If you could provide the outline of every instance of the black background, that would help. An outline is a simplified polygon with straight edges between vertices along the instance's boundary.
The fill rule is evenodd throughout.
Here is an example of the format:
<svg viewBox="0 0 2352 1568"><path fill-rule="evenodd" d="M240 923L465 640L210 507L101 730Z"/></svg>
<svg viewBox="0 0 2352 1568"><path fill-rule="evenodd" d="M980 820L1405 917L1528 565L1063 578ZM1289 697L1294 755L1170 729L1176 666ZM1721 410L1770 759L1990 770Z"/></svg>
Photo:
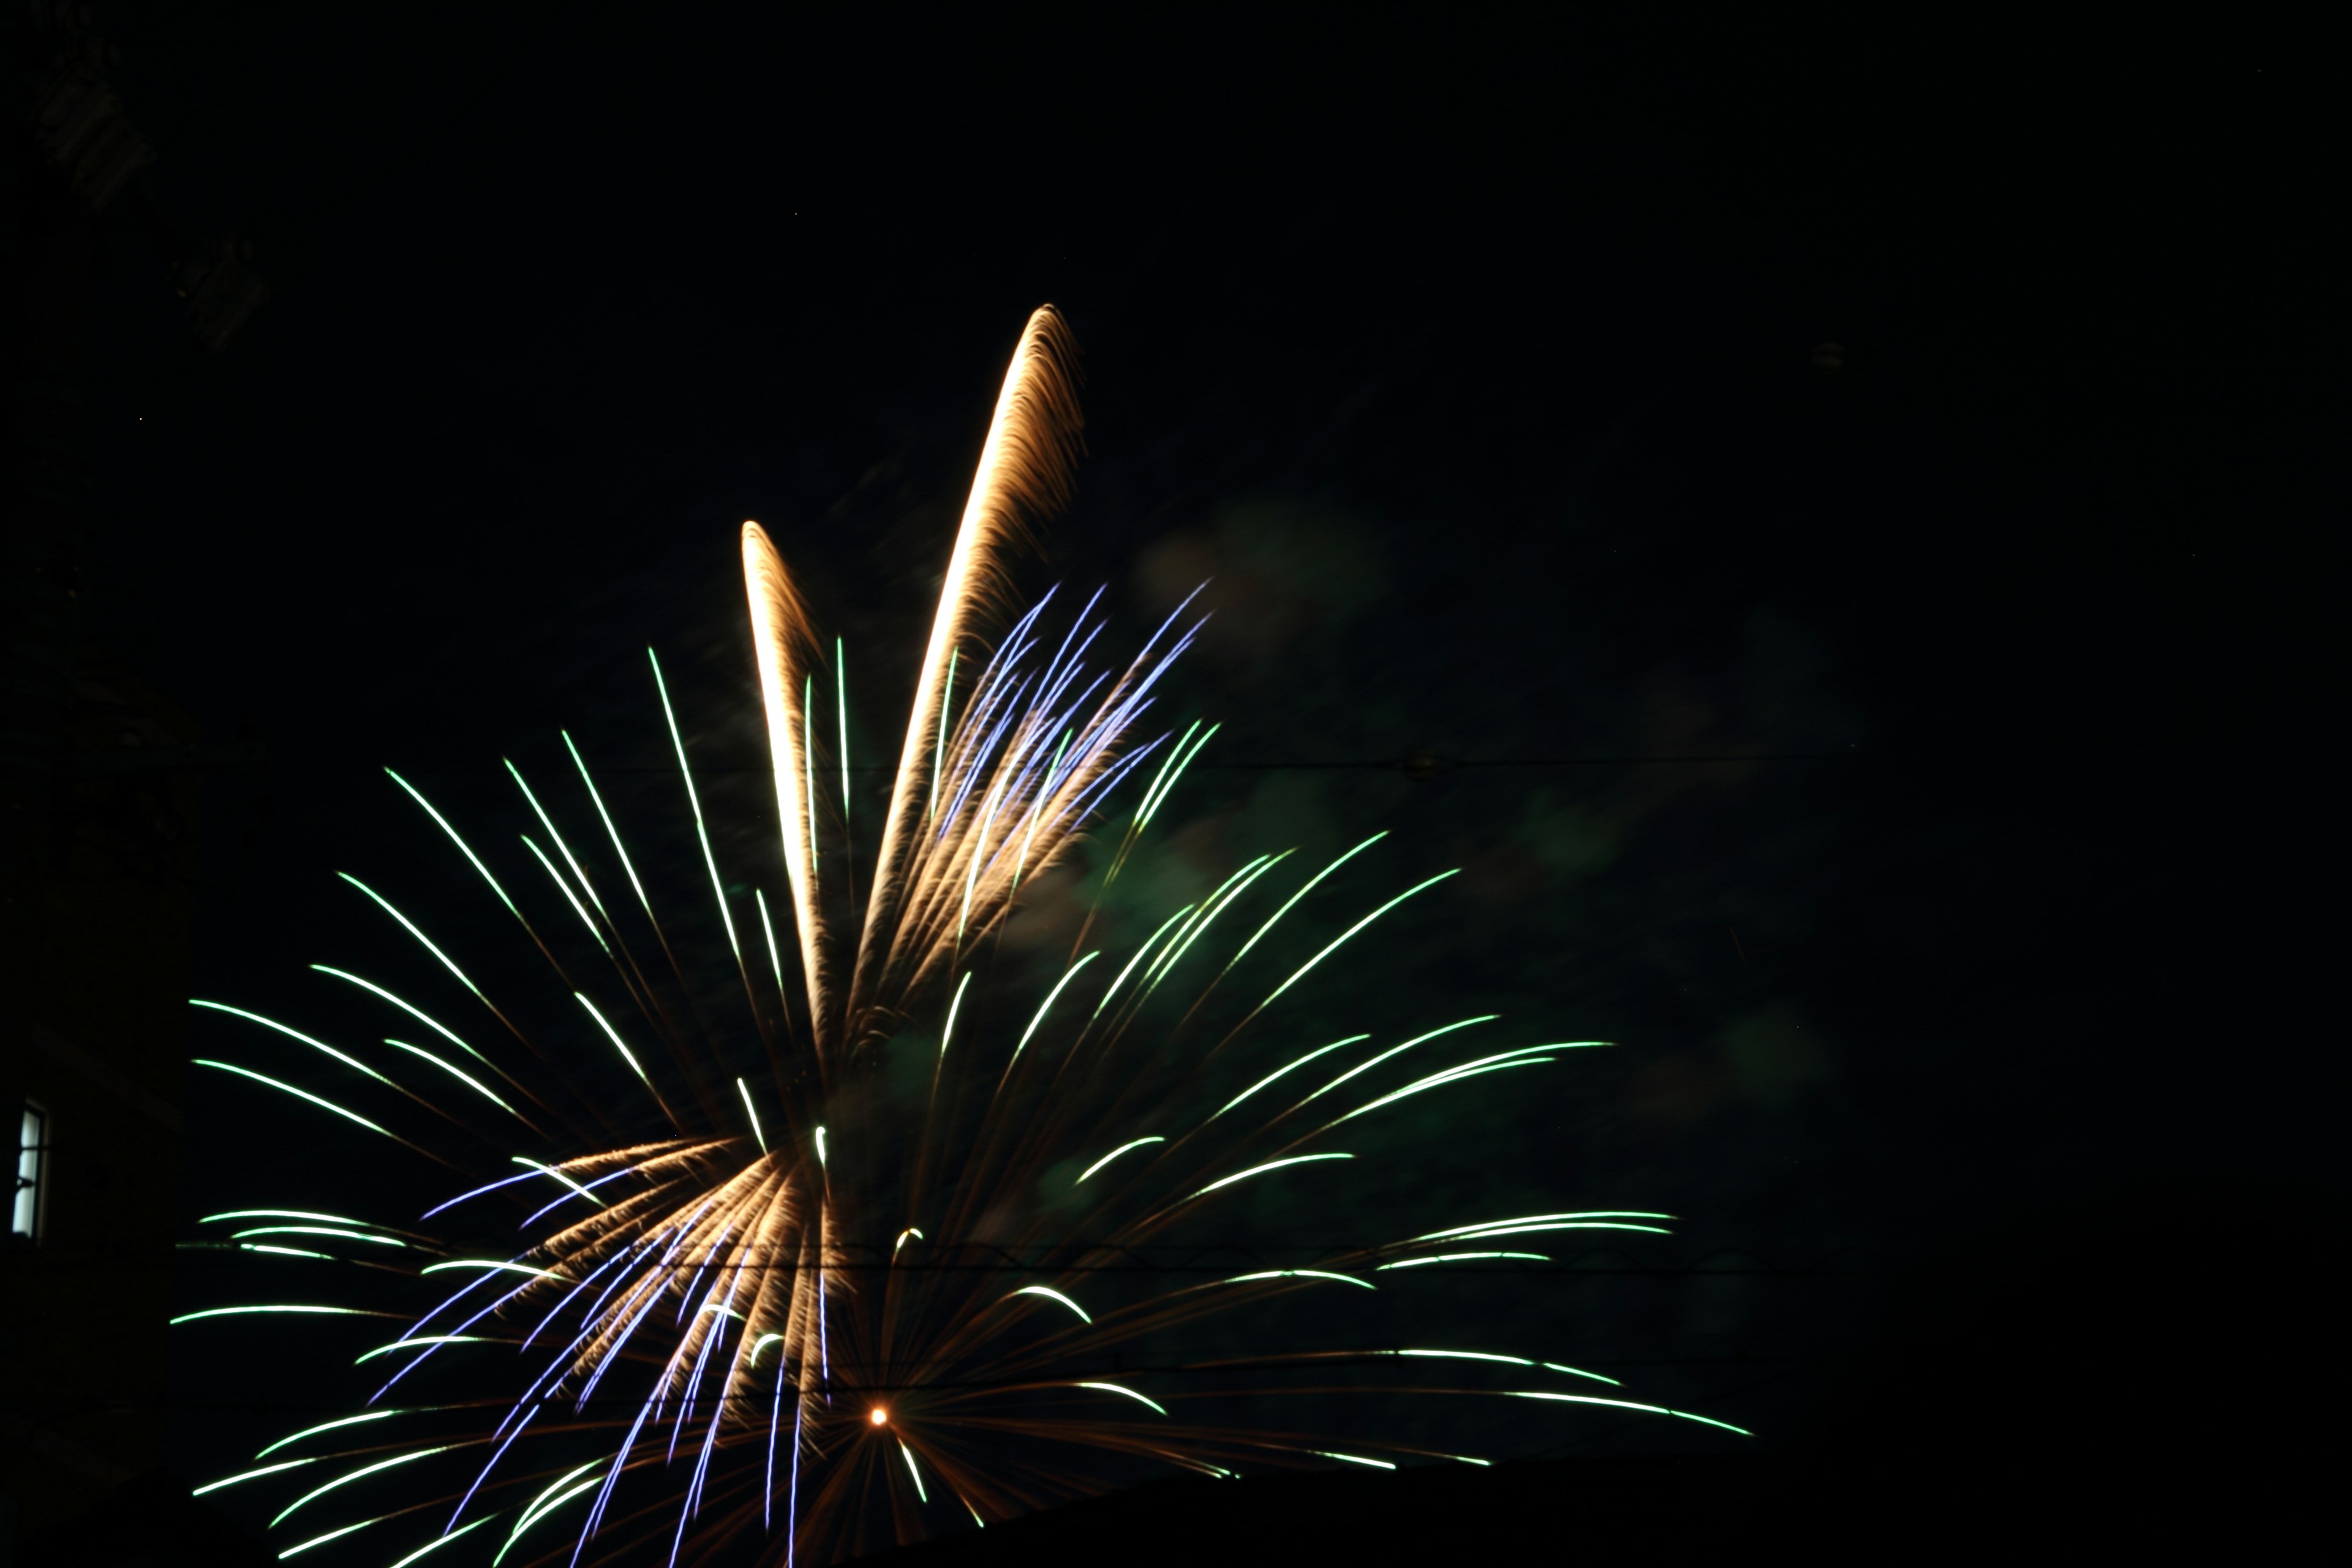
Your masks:
<svg viewBox="0 0 2352 1568"><path fill-rule="evenodd" d="M498 755L553 773L558 725L619 765L664 760L641 649L661 648L698 755L757 761L733 529L761 519L847 642L863 755L880 756L1004 355L1033 305L1061 306L1083 345L1089 457L1030 583L1104 584L1128 633L1202 577L1217 616L1172 704L1227 723L1211 753L1198 777L1179 861L1220 871L1262 848L1394 826L1391 879L1468 868L1381 961L1401 994L1625 1042L1536 1104L1476 1109L1475 1159L1431 1154L1416 1186L1671 1209L1687 1220L1658 1280L1549 1310L1545 1331L1645 1367L1643 1387L1757 1427L1762 1447L1918 1475L2059 1473L2282 1453L2335 1352L2303 1293L2341 1233L2331 1019L2305 1003L2333 972L2330 685L2347 414L2337 112L2295 39L2061 36L2019 22L1624 23L1533 11L858 12L854 24L759 6L118 7L128 110L163 153L155 184L176 223L248 235L277 294L224 357L178 348L174 300L134 232L115 235L100 352L91 603L214 737L257 733L270 766L211 782L196 992L300 1017L310 963L388 949L331 870L378 868L452 906L478 892L375 769L389 761L461 811L504 814ZM188 1209L282 1200L299 1165L237 1089L195 1082ZM187 1370L181 1456L192 1478L229 1470L279 1421L218 1412L225 1329ZM1517 1458L1656 1451L1631 1427L1524 1436ZM1419 747L1457 764L1415 781L1393 763Z"/></svg>

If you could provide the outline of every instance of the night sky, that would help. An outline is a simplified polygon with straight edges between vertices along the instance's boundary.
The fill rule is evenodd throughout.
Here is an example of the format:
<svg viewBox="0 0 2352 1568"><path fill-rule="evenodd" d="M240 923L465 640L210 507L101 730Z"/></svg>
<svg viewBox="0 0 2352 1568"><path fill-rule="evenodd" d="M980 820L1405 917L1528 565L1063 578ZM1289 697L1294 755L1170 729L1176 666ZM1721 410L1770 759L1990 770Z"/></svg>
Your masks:
<svg viewBox="0 0 2352 1568"><path fill-rule="evenodd" d="M1026 588L1105 593L1129 644L1201 580L1213 617L1166 710L1223 722L1138 891L1186 896L1263 848L1331 849L1388 826L1381 886L1464 867L1364 962L1402 1013L1496 1011L1621 1048L1425 1114L1361 1201L1368 1228L1396 1203L1654 1207L1685 1216L1677 1238L1628 1254L1661 1273L1585 1284L1499 1317L1796 1453L1990 1466L2273 1446L2328 1355L2295 1292L2343 1226L2338 1103L2323 1088L2342 1029L2305 1005L2335 957L2326 789L2347 408L2341 192L2319 166L2333 119L2295 47L1899 29L1814 33L1448 17L1389 8L992 21L864 7L849 27L763 7L409 4L390 7L118 5L123 100L160 152L154 191L179 230L248 236L275 295L222 355L189 349L145 236L116 224L98 314L89 582L93 625L218 741L259 738L268 766L209 777L194 992L322 1024L344 1005L303 967L398 951L334 870L380 876L481 951L509 947L460 864L378 770L397 765L490 840L519 828L498 758L554 774L567 726L653 822L674 822L663 737L643 650L659 649L698 762L761 762L735 529L760 519L846 644L859 754L883 760L1003 359L1033 306L1060 306L1082 345L1087 447L1075 503L1023 567ZM370 1180L251 1094L194 1080L183 1207L194 1215ZM192 1479L226 1471L286 1420L217 1408L223 1369L187 1365L176 1455ZM1518 1432L1517 1458L1717 1450L1685 1434L1593 1421ZM744 854L763 780L713 785ZM690 838L656 874L694 895Z"/></svg>

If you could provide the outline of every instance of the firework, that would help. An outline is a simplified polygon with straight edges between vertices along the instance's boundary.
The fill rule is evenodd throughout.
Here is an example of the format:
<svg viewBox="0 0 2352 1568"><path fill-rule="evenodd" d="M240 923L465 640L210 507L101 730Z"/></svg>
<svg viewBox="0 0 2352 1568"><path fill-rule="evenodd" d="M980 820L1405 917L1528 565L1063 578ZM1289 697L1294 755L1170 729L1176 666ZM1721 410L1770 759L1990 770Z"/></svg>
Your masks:
<svg viewBox="0 0 2352 1568"><path fill-rule="evenodd" d="M1098 596L1059 621L1053 595L1013 615L1007 552L1065 493L1078 425L1063 325L1049 308L1031 319L1000 394L926 647L866 887L848 887L853 798L841 645L831 660L768 534L743 526L744 575L774 781L775 853L752 880L782 876L782 900L730 892L659 663L652 672L711 898L731 1002L698 991L579 748L573 833L509 762L529 823L526 901L409 781L393 775L552 967L573 1024L562 1039L522 1029L407 912L358 878L345 879L396 924L446 1002L323 965L405 1034L362 1056L246 1010L202 1002L356 1075L356 1106L233 1061L201 1062L471 1178L414 1221L375 1223L310 1205L208 1215L207 1242L335 1268L344 1298L213 1307L177 1321L254 1314L390 1320L398 1331L358 1354L371 1390L353 1414L293 1432L210 1487L278 1487L287 1558L359 1537L389 1562L817 1561L992 1521L1169 1466L1222 1477L1256 1467L1482 1459L1365 1428L1321 1433L1291 1415L1334 1390L1456 1402L1538 1401L1723 1424L1620 1395L1609 1377L1529 1355L1331 1339L1246 1357L1182 1352L1186 1330L1322 1293L1376 1293L1401 1273L1547 1261L1541 1241L1584 1231L1659 1233L1666 1215L1610 1209L1492 1217L1258 1267L1155 1270L1153 1248L1269 1190L1310 1212L1356 1157L1345 1139L1397 1103L1547 1063L1599 1041L1510 1044L1491 1016L1344 1029L1297 1006L1298 989L1446 872L1333 915L1337 874L1370 866L1378 836L1320 865L1282 851L1257 856L1131 942L1076 947L1033 993L1007 996L996 945L1023 896L1091 833L1111 850L1108 888L1214 731L1150 733L1156 687L1199 625L1181 607L1124 664L1101 664ZM489 1252L454 1246L436 1226L497 1225L519 1241Z"/></svg>

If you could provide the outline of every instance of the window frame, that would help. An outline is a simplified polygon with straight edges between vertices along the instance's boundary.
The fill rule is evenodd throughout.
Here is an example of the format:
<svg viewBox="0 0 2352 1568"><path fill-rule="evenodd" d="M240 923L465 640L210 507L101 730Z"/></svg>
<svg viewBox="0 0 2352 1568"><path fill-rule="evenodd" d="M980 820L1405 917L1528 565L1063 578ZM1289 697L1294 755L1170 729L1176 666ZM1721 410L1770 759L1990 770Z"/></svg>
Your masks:
<svg viewBox="0 0 2352 1568"><path fill-rule="evenodd" d="M46 1105L28 1097L21 1102L17 1154L12 1199L11 1245L38 1246L47 1236L46 1210L50 1193L55 1137L54 1116Z"/></svg>

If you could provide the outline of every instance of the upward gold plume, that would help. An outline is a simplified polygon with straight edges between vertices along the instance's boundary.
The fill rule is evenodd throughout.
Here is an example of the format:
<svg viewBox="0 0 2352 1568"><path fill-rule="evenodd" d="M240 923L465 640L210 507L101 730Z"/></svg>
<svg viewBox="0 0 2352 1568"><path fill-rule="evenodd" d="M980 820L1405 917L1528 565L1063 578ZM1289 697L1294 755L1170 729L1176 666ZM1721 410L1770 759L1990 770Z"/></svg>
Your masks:
<svg viewBox="0 0 2352 1568"><path fill-rule="evenodd" d="M782 833L816 1057L822 1063L830 1037L816 861L812 839L813 789L803 691L816 645L807 612L772 542L756 522L746 521L742 528L741 546L756 658L770 742Z"/></svg>
<svg viewBox="0 0 2352 1568"><path fill-rule="evenodd" d="M921 666L885 826L847 1000L846 1020L858 1020L874 1005L897 920L914 820L929 793L928 780L947 702L950 658L982 608L1001 599L1008 586L1006 555L1026 531L1027 521L1066 502L1082 422L1075 394L1073 347L1065 321L1050 304L1032 313L1003 384L940 595L938 610Z"/></svg>

